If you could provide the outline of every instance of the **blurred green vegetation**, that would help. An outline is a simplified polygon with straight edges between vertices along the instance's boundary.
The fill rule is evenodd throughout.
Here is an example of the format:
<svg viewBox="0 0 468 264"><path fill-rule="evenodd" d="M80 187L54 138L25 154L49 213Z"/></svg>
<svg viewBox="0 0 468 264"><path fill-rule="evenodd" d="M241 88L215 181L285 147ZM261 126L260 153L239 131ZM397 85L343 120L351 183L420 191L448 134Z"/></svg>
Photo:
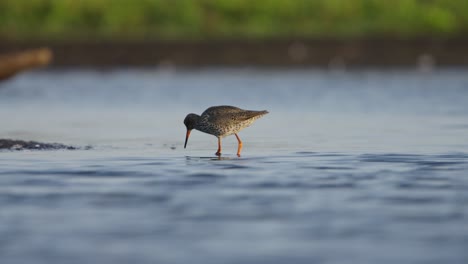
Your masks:
<svg viewBox="0 0 468 264"><path fill-rule="evenodd" d="M65 40L76 39L135 39L139 40L154 39L206 39L249 38L253 39L293 37L334 38L385 36L407 38L422 36L444 37L451 36L460 36L468 32L468 0L275 0L84 0L0 0L0 38L16 40L45 39Z"/></svg>

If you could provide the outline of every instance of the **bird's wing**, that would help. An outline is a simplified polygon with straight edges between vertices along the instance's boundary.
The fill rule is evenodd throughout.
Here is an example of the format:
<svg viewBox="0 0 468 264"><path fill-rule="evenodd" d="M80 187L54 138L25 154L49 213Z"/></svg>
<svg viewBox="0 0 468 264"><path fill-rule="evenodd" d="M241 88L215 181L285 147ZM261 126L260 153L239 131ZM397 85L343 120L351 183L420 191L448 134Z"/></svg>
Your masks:
<svg viewBox="0 0 468 264"><path fill-rule="evenodd" d="M223 114L232 113L238 113L244 111L246 111L239 108L232 106L222 105L224 106L216 106L210 107L203 112L202 115L210 115L210 116Z"/></svg>
<svg viewBox="0 0 468 264"><path fill-rule="evenodd" d="M217 124L223 124L227 121L228 122L232 121L237 122L243 122L253 118L259 117L268 113L267 111L250 111L246 110L236 111L234 108L233 111L225 112L222 113L224 114L213 114L208 116L208 120L210 123Z"/></svg>

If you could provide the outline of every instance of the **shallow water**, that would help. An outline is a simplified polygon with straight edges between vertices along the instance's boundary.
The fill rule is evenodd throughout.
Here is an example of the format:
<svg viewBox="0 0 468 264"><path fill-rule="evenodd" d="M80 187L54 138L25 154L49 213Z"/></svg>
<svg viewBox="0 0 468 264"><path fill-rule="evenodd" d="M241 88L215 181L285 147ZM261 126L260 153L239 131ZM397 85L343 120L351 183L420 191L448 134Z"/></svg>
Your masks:
<svg viewBox="0 0 468 264"><path fill-rule="evenodd" d="M102 72L71 69L28 73L0 85L0 137L65 143L84 148L79 150L41 151L0 151L0 263L255 263L467 263L468 257L468 69L442 69L428 74L410 70L330 72L312 69L294 70L277 69L263 70L246 68L187 70L159 69L126 69ZM244 142L243 157L235 157L236 137L224 138L222 159L215 158L216 138L197 132L192 133L187 149L183 149L185 130L182 121L188 112L201 113L207 106L228 103L249 109L268 109L270 113L239 134Z"/></svg>

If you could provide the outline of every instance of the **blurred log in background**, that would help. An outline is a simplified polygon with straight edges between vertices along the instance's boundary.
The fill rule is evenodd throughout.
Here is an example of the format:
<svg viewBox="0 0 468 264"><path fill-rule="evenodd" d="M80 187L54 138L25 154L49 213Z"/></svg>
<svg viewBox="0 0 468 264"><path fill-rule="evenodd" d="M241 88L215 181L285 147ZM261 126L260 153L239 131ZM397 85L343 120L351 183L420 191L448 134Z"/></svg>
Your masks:
<svg viewBox="0 0 468 264"><path fill-rule="evenodd" d="M20 72L30 69L39 67L47 65L51 62L53 57L52 52L49 48L41 48L39 49L34 49L18 52L8 53L4 54L0 54L0 81L7 79L15 75Z"/></svg>

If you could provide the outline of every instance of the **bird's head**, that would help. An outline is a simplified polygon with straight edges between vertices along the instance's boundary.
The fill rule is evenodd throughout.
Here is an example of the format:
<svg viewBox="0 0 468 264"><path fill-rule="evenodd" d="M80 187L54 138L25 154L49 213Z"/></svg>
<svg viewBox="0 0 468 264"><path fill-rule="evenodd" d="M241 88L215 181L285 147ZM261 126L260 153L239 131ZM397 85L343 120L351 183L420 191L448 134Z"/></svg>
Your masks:
<svg viewBox="0 0 468 264"><path fill-rule="evenodd" d="M185 142L184 147L185 149L192 129L194 129L200 117L199 115L191 113L192 114L188 114L184 120L184 123L187 129Z"/></svg>

